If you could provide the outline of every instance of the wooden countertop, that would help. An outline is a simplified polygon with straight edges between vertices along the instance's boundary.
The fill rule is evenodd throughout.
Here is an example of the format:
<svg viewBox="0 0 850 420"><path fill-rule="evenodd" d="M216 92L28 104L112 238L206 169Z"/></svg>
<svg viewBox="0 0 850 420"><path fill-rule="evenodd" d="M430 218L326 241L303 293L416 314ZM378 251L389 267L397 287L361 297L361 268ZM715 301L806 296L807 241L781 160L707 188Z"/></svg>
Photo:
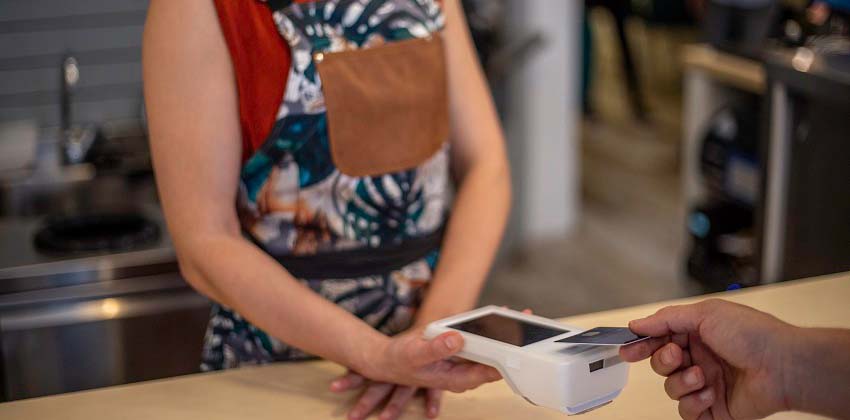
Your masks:
<svg viewBox="0 0 850 420"><path fill-rule="evenodd" d="M354 399L353 395L334 395L327 391L329 381L344 370L328 361L292 364L282 364L181 377L102 389L0 404L0 419L61 419L66 420L100 418L136 420L165 419L316 419L343 418ZM723 298L760 308L797 325L850 328L850 273L840 275L778 284L721 294ZM440 419L563 419L566 415L550 410L532 406L511 392L503 381L463 394L446 394ZM581 416L580 419L678 419L675 403L667 399L662 386L663 380L651 372L647 362L632 366L629 382L622 395L609 405ZM653 304L567 318L562 321L582 327L625 325L629 320L647 315L668 304L690 302L698 298ZM424 418L419 401L408 408L405 419ZM814 419L818 417L786 412L771 418L776 419Z"/></svg>

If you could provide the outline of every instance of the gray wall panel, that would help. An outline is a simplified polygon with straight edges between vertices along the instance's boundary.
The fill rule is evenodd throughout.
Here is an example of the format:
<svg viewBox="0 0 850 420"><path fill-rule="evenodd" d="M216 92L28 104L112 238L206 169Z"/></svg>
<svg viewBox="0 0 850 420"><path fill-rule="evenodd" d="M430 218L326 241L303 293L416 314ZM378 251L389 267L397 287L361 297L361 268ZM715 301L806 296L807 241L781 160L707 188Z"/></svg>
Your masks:
<svg viewBox="0 0 850 420"><path fill-rule="evenodd" d="M107 13L144 10L147 8L147 0L69 0L65 1L51 0L1 0L0 5L0 22L10 20L49 18L86 14Z"/></svg>
<svg viewBox="0 0 850 420"><path fill-rule="evenodd" d="M81 122L96 122L129 119L136 119L140 116L141 96L137 98L132 98L75 103L74 111L75 115L74 120ZM35 120L43 127L59 126L59 105L49 105L51 106L19 107L4 108L0 109L0 121ZM8 140L0 138L0 141Z"/></svg>
<svg viewBox="0 0 850 420"><path fill-rule="evenodd" d="M60 86L60 73L58 68L41 68L33 70L0 71L0 96L20 93L49 91L58 93ZM139 83L141 79L141 68L139 63L120 63L118 64L90 65L80 65L80 72L81 76L78 86L83 87L92 87L106 85Z"/></svg>
<svg viewBox="0 0 850 420"><path fill-rule="evenodd" d="M0 35L0 58L15 57L32 55L59 54L69 51L87 51L136 46L140 46L143 26L138 26L84 29L76 30L49 31L9 33Z"/></svg>
<svg viewBox="0 0 850 420"><path fill-rule="evenodd" d="M75 95L73 113L75 121L100 123L111 120L139 117L142 99L141 76L141 37L148 0L0 0L0 121L35 120L42 126L56 126L59 122L59 67L64 54L69 53L77 57L80 65L80 82Z"/></svg>

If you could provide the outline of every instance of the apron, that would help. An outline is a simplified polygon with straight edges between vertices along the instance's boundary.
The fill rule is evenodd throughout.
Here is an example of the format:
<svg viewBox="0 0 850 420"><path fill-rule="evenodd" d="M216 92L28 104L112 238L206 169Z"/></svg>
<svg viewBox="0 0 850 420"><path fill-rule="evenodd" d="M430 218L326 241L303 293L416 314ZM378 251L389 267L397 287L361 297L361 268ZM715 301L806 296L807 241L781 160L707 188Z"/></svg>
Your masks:
<svg viewBox="0 0 850 420"><path fill-rule="evenodd" d="M441 34L445 18L435 0L324 0L308 3L269 0L276 26L291 49L292 63L276 122L266 142L243 164L237 208L244 235L276 260L303 284L389 336L408 329L437 262L442 231L452 199L449 177L448 110L445 66ZM215 303L205 336L201 370L215 370L256 364L312 358L309 354L283 343L248 322L233 310Z"/></svg>

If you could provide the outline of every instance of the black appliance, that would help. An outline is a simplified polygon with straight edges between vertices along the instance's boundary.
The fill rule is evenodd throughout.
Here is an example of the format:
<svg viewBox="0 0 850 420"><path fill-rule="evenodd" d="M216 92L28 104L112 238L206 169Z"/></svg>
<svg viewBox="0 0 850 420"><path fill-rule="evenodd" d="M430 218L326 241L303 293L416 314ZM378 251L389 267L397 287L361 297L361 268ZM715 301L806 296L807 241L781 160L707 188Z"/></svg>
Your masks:
<svg viewBox="0 0 850 420"><path fill-rule="evenodd" d="M707 191L704 201L689 211L687 222L687 227L690 239L690 250L686 263L687 274L709 290L723 290L733 284L747 286L757 284L757 273L755 257L754 210L759 193L759 166L756 154L758 142L757 117L758 103L752 98L742 94L736 101L718 111L711 119L703 138L700 162L702 181Z"/></svg>
<svg viewBox="0 0 850 420"><path fill-rule="evenodd" d="M753 57L759 57L766 40L778 30L778 21L780 17L780 7L775 0L710 0L707 5L703 22L703 32L706 41L716 48L733 53Z"/></svg>
<svg viewBox="0 0 850 420"><path fill-rule="evenodd" d="M770 92L771 124L770 137L761 151L765 160L764 177L766 181L765 195L759 217L761 221L761 277L766 281L780 281L834 273L850 270L850 151L850 49L820 53L816 47L774 51L766 56Z"/></svg>

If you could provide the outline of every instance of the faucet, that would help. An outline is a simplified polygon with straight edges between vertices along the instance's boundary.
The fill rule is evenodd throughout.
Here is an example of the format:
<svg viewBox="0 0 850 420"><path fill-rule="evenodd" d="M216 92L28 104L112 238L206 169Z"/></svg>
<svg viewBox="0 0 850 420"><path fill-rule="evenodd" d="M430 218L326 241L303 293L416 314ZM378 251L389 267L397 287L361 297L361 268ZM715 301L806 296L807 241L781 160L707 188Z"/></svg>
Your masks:
<svg viewBox="0 0 850 420"><path fill-rule="evenodd" d="M74 91L80 79L80 72L77 59L71 55L66 55L63 60L61 68L60 113L60 147L64 161L68 164L78 164L83 162L95 141L98 137L99 131L93 124L77 125L73 124L72 103Z"/></svg>

